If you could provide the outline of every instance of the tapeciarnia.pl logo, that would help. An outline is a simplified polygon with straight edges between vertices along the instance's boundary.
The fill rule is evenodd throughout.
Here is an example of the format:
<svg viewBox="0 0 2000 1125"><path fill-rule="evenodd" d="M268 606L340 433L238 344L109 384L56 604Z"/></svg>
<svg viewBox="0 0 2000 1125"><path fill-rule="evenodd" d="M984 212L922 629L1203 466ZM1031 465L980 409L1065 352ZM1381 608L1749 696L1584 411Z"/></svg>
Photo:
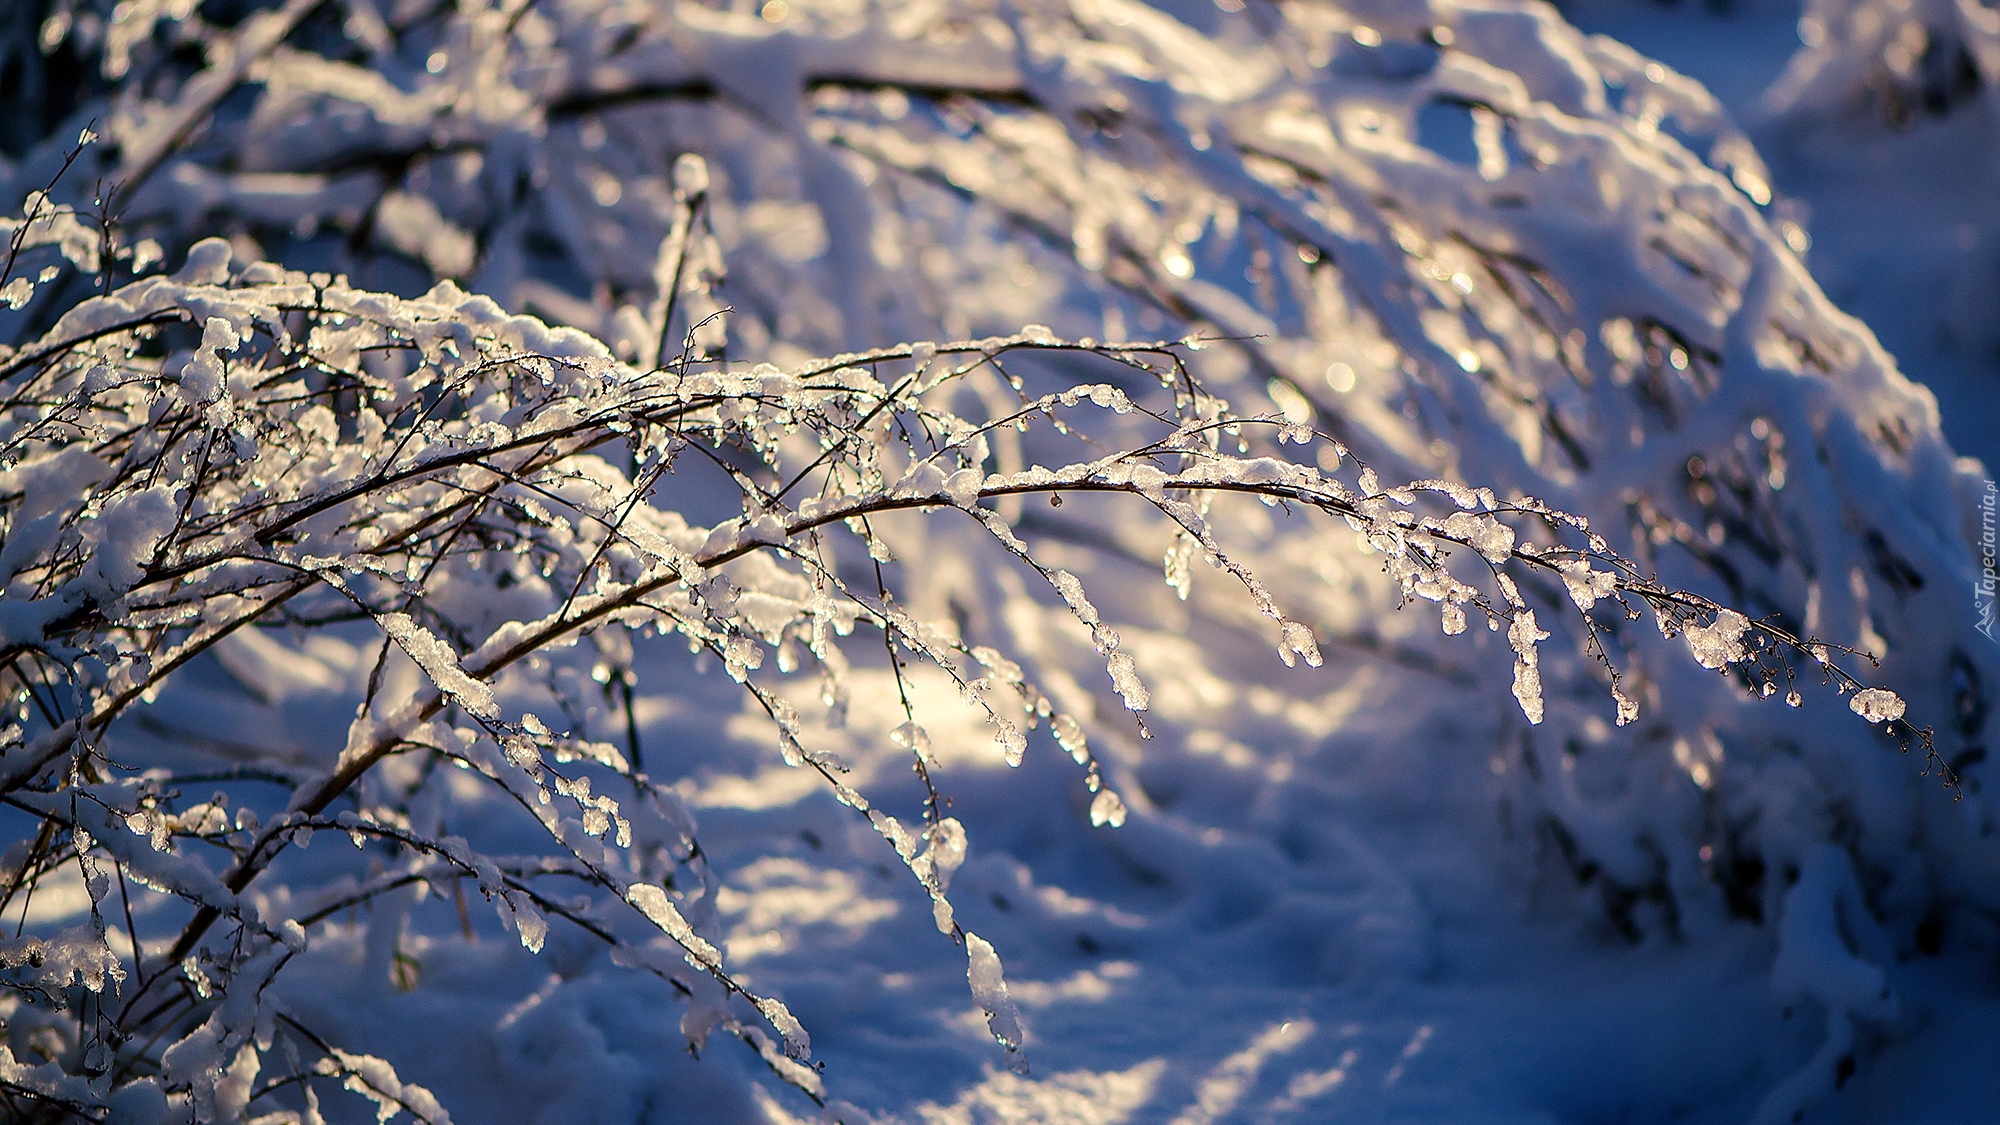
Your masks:
<svg viewBox="0 0 2000 1125"><path fill-rule="evenodd" d="M1994 481L1988 479L1980 503L1981 518L1979 551L1980 572L1974 586L1974 605L1977 616L1976 628L1991 640L2000 640L1996 635L1996 587L2000 585L2000 553L1995 550L2000 538L1996 533L1996 503L2000 498Z"/></svg>

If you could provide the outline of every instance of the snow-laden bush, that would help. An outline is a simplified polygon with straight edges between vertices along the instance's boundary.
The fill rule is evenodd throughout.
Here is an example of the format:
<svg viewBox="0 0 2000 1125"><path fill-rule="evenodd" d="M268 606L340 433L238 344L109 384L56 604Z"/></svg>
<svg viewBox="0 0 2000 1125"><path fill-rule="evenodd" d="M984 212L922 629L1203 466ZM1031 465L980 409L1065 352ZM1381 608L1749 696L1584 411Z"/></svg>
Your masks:
<svg viewBox="0 0 2000 1125"><path fill-rule="evenodd" d="M1963 106L1979 104L1991 114L2000 84L2000 15L1990 5L1943 0L1808 0L1798 23L1802 46L1764 98L1764 111L1777 120L1803 124L1858 115L1875 117L1901 128L1920 115L1941 116Z"/></svg>
<svg viewBox="0 0 2000 1125"><path fill-rule="evenodd" d="M1155 815L1131 766L1099 760L1145 730L1178 744L1220 719L1194 697L1148 708L1148 617L1238 624L1247 612L1288 662L1317 663L1320 640L1436 668L1469 642L1439 635L1401 600L1441 602L1445 634L1482 618L1511 642L1446 689L1512 722L1466 768L1493 769L1498 810L1599 896L1617 931L1701 932L1700 918L1744 915L1776 934L1774 980L1826 1020L1820 1053L1764 1109L1780 1118L1836 1084L1858 1027L1895 1011L1883 967L1956 911L1999 908L1990 796L1981 788L1988 686L2000 668L1975 628L1975 466L1956 463L1938 434L1935 405L1831 305L1759 209L1770 200L1756 155L1699 87L1545 9L1513 2L1168 11L1130 5L54 4L12 59L77 55L96 73L73 114L12 166L4 619L15 724L5 748L10 900L73 870L85 891L67 930L27 934L6 955L23 998L65 1000L69 1014L16 1003L1 1076L26 1111L36 1104L144 1119L316 1112L313 1075L436 1120L444 1113L366 1045L336 1043L267 988L285 966L365 932L366 962L379 977L412 973L398 947L412 904L428 890L463 903L468 879L527 946L570 925L687 993L692 1043L723 1027L817 1093L803 1028L736 982L718 952L717 890L678 790L645 773L634 659L665 632L712 654L769 719L791 760L867 817L933 897L938 928L965 944L972 988L1010 1053L1021 1036L992 946L957 924L947 894L968 845L931 785L926 703L904 662L937 667L986 715L1010 762L1042 723L1073 757L1095 823ZM839 720L854 667L887 669L902 715L877 732L909 753L928 797L915 809L878 809L812 740ZM1126 589L1088 591L1058 562L1080 545L1112 557L1165 553L1165 601ZM265 706L277 727L248 742L202 730L218 675ZM1175 652L1219 680L1256 676L1222 653ZM203 791L253 780L273 786L232 809ZM314 830L353 837L361 852L296 849ZM343 912L372 903L370 924L334 936Z"/></svg>

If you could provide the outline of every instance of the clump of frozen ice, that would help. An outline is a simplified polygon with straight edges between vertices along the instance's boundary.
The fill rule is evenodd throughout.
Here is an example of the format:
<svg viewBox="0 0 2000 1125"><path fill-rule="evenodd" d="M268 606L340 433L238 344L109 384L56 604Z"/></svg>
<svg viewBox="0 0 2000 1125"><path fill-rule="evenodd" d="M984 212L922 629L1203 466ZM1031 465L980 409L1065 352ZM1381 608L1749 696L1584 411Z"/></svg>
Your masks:
<svg viewBox="0 0 2000 1125"><path fill-rule="evenodd" d="M1865 688L1854 693L1849 700L1850 710L1870 722L1892 722L1902 718L1906 710L1905 701L1894 692L1879 688Z"/></svg>
<svg viewBox="0 0 2000 1125"><path fill-rule="evenodd" d="M1708 625L1688 625L1683 628L1684 639L1695 660L1705 668L1720 669L1744 658L1745 649L1742 638L1750 626L1749 619L1733 610L1723 609L1716 612L1714 621Z"/></svg>

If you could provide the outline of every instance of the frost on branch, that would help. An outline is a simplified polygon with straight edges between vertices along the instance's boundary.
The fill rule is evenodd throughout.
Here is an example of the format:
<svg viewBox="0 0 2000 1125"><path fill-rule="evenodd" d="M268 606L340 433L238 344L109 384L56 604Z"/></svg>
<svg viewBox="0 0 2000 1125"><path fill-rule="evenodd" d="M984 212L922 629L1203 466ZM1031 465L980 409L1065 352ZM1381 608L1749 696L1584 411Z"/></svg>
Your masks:
<svg viewBox="0 0 2000 1125"><path fill-rule="evenodd" d="M1016 1066L1023 1033L991 943L960 929L949 893L971 843L935 785L944 758L906 691L889 743L908 756L926 794L911 828L848 779L849 765L821 747L785 682L816 673L829 722L864 651L845 638L864 628L887 647L898 686L915 660L956 683L1018 766L1039 723L1082 772L1090 825L1118 829L1135 813L1107 781L1077 715L1057 710L1016 659L910 607L882 571L884 527L906 513L983 537L988 565L1011 565L1044 584L1043 607L1088 639L1133 727L1154 701L1138 660L1075 571L1050 566L999 509L1017 496L1121 503L1139 514L1124 531L1194 544L1274 637L1286 665L1320 665L1318 642L1240 555L1225 522L1233 504L1288 505L1363 543L1401 593L1507 624L1515 699L1532 724L1546 719L1542 642L1552 639L1525 598L1533 582L1562 582L1682 624L1697 660L1714 668L1742 661L1753 630L1767 653L1823 653L1775 627L1658 583L1563 511L1432 480L1391 488L1348 453L1318 469L1321 441L1206 400L1181 351L1160 345L1076 345L1032 333L742 369L685 356L655 371L622 364L594 342L441 284L419 299L397 299L265 265L209 262L85 301L72 318L138 324L81 338L59 324L15 376L44 406L14 415L7 430L22 548L10 548L9 611L35 627L10 641L12 659L67 678L79 719L11 727L6 753L12 799L74 845L101 901L105 859L142 888L188 901L194 916L165 941L194 990L146 1009L140 1024L217 1005L194 1037L159 1037L160 1060L197 1106L240 1107L267 1051L235 1030L271 1017L244 983L310 949L308 927L409 885L475 887L531 954L556 949L571 928L612 947L614 964L653 972L699 1000L690 1039L727 1026L786 1080L821 1097L806 1030L778 998L751 992L732 975L690 815L643 774L636 726L622 752L588 730L636 636L674 637L717 660L776 729L779 758L816 776L898 856L930 899L939 931L966 944L970 988ZM335 637L353 620L379 627L351 682L358 708L333 753L278 774L289 800L230 813L226 795L186 805L166 772L133 772L104 749L136 703L174 700L171 673L240 632L266 663L243 681L271 697L342 682L288 636ZM1132 372L1131 390L1089 384L1032 398L1005 420L1066 459L971 479L996 421L946 407L981 370L1030 371L1056 357ZM491 856L442 831L443 791L426 814L391 797L411 753L509 798L540 842L537 858ZM240 894L324 828L389 851L398 866L291 890L273 915ZM132 977L107 944L97 926L24 941L6 963L35 963L49 992L76 975L95 992ZM428 1093L303 1030L285 1041L354 1093L434 1119ZM701 527L659 501L677 482L673 458L697 447L730 470L740 514ZM229 415L144 344L195 320ZM1261 439L1275 428L1310 462L1219 449L1196 436L1218 425ZM1900 698L1843 679L1870 722L1899 722ZM542 888L547 874L573 879L600 896L581 907ZM228 863L210 867L192 841L230 843ZM1614 681L1631 650L1595 649Z"/></svg>
<svg viewBox="0 0 2000 1125"><path fill-rule="evenodd" d="M1551 635L1537 628L1533 610L1524 608L1515 611L1507 633L1515 654L1513 694L1531 725L1542 723L1544 716L1543 692L1537 644Z"/></svg>
<svg viewBox="0 0 2000 1125"><path fill-rule="evenodd" d="M1028 1061L1022 1049L1023 1038L1018 1009L1008 992L999 957L991 944L976 934L968 932L964 935L968 958L968 979L975 1001L985 1013L993 1037L1006 1050L1010 1069L1022 1074L1028 1073Z"/></svg>
<svg viewBox="0 0 2000 1125"><path fill-rule="evenodd" d="M1687 644L1696 661L1705 668L1720 669L1743 658L1744 653L1743 636L1749 627L1749 622L1742 614L1726 609L1717 613L1714 621L1706 626L1687 626L1684 633Z"/></svg>
<svg viewBox="0 0 2000 1125"><path fill-rule="evenodd" d="M1771 190L1754 151L1698 85L1534 6L1491 0L1354 11L1306 2L1175 18L1125 5L784 5L784 23L688 3L643 20L619 3L324 5L292 0L95 39L78 21L37 28L22 57L73 49L104 81L81 92L107 143L50 134L12 163L0 446L0 634L10 699L0 789L36 819L11 881L27 889L67 858L97 865L88 908L58 931L118 956L109 876L182 906L134 915L147 956L116 989L117 1046L51 1021L61 1057L167 1112L226 1104L280 1068L333 1097L370 1055L278 1017L260 976L355 943L379 954L378 986L411 984L407 934L460 954L499 925L554 962L585 946L685 997L691 1045L724 1028L810 1097L824 1092L786 1008L741 978L676 760L646 735L684 685L646 682L640 657L686 647L768 722L770 751L901 863L944 934L959 932L950 884L977 843L945 811L961 739L938 738L911 668L960 693L1007 764L1060 755L1076 818L1112 828L1158 815L1130 770L1136 732L1166 755L1211 722L1184 673L1286 691L1324 657L1454 670L1463 714L1505 716L1499 742L1463 747L1520 818L1547 825L1604 903L1673 904L1653 918L1605 907L1632 936L1702 909L1800 919L1783 944L1838 935L1815 892L1729 880L1809 862L1831 830L1790 810L1855 809L1841 847L1897 925L1960 901L1991 912L1993 848L1939 818L1989 815L1992 785L1953 805L1878 744L1882 730L1975 778L1995 663L1952 600L1967 556L1958 466L1930 408L1864 330L1833 308L1765 218ZM904 731L902 791L825 744L888 683ZM1153 595L1256 640L1262 663L1163 653ZM968 980L1003 1044L1019 1045L992 946L968 936ZM15 1062L6 1078L57 1105L125 1095ZM1589 787L1548 766L1575 745L1607 764ZM117 184L118 224L97 229L86 184ZM211 731L215 682L253 722ZM243 1111L307 1112L285 1086ZM1462 124L1471 160L1434 130ZM510 816L504 846L472 831Z"/></svg>
<svg viewBox="0 0 2000 1125"><path fill-rule="evenodd" d="M1866 688L1855 693L1849 700L1850 710L1870 722L1893 722L1902 718L1906 709L1904 701L1893 692L1878 688Z"/></svg>
<svg viewBox="0 0 2000 1125"><path fill-rule="evenodd" d="M491 688L465 673L457 657L440 639L411 620L405 613L386 613L378 620L385 632L419 666L437 688L474 718L488 722L498 720L500 713Z"/></svg>

